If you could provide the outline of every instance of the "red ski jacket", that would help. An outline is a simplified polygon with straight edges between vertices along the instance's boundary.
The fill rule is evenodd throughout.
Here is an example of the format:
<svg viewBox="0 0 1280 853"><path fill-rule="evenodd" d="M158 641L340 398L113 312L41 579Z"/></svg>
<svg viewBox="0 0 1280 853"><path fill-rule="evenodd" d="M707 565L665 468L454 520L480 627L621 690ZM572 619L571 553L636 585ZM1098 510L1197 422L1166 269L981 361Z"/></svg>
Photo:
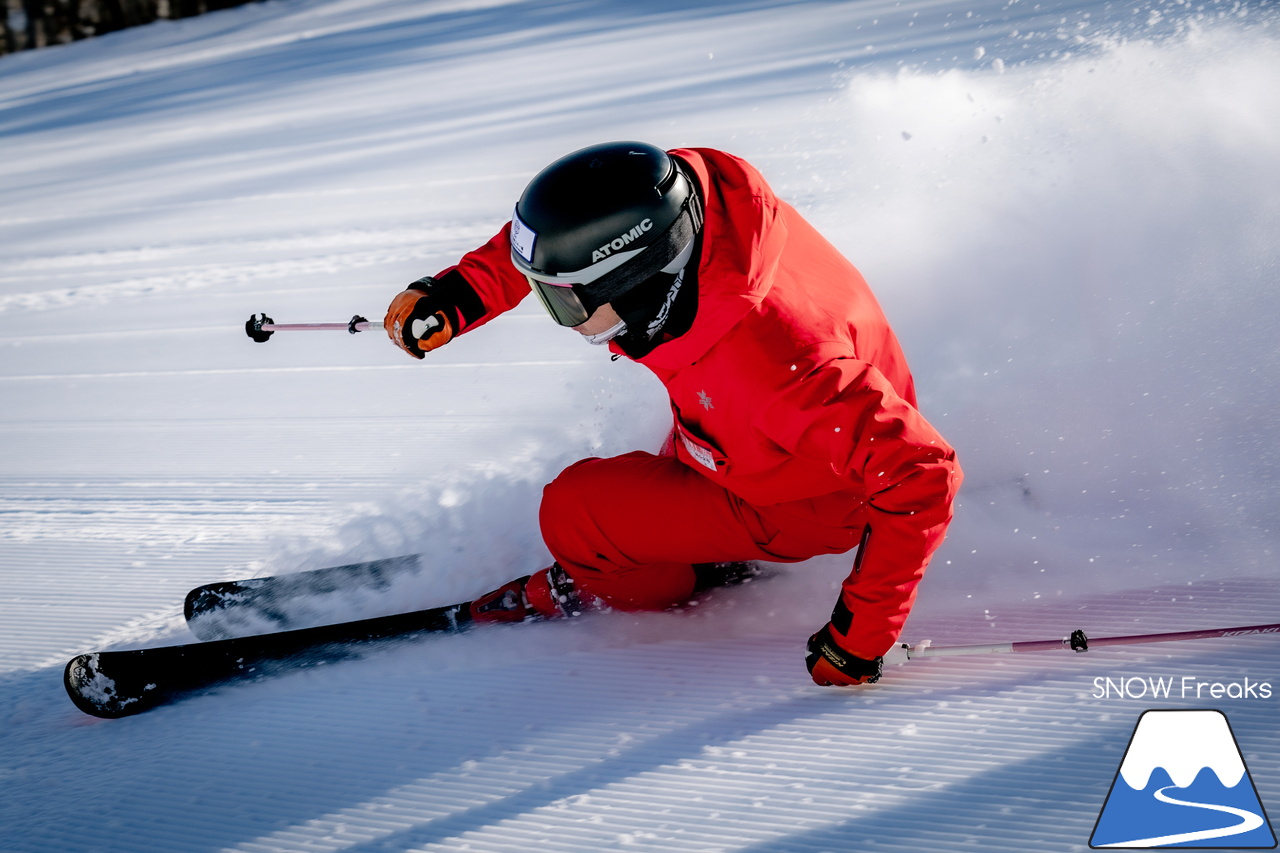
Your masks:
<svg viewBox="0 0 1280 853"><path fill-rule="evenodd" d="M839 626L842 646L860 657L873 658L889 650L903 627L928 560L943 539L961 477L954 451L917 410L913 379L894 333L861 274L789 205L778 199L760 174L745 161L712 149L675 149L696 176L705 205L704 241L698 269L698 305L692 328L638 360L656 374L669 391L676 427L676 452L682 461L750 504L781 529L803 529L829 553L842 553L862 543L852 572L842 586L843 604L855 615L851 625ZM510 260L509 223L488 244L466 255L456 267L484 302L486 312L470 329L517 305L531 290Z"/></svg>

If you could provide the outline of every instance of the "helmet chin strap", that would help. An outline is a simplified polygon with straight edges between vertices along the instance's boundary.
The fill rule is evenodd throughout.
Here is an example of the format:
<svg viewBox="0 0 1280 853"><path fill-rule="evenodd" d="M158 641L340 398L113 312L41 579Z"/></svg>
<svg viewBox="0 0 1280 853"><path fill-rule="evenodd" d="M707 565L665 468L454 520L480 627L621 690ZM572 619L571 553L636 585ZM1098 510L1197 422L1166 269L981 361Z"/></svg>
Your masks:
<svg viewBox="0 0 1280 853"><path fill-rule="evenodd" d="M593 335L583 335L586 342L592 345L603 345L627 331L627 325L625 320L620 320L615 325L604 331Z"/></svg>

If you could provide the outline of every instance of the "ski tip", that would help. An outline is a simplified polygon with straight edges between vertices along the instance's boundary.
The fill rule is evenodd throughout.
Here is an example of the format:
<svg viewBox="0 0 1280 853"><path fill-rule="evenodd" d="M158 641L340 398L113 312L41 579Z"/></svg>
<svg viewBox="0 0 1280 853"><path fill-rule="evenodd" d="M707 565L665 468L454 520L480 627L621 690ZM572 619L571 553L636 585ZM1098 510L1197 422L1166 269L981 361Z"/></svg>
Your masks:
<svg viewBox="0 0 1280 853"><path fill-rule="evenodd" d="M185 621L190 621L194 616L198 614L197 602L199 589L193 589L188 592L184 600L183 611Z"/></svg>
<svg viewBox="0 0 1280 853"><path fill-rule="evenodd" d="M228 600L238 593L243 591L244 584L240 582L230 581L207 584L190 590L185 596L183 609L184 617L187 621L210 612L217 611L225 607Z"/></svg>
<svg viewBox="0 0 1280 853"><path fill-rule="evenodd" d="M138 695L129 695L121 690L114 679L102 671L98 653L78 655L67 662L64 672L64 686L73 704L80 710L89 715L106 719L113 719L132 715L147 710L157 704L149 694L155 685L144 686Z"/></svg>
<svg viewBox="0 0 1280 853"><path fill-rule="evenodd" d="M188 622L205 615L216 614L228 609L233 609L242 604L242 600L247 596L251 599L259 588L269 587L271 579L258 578L244 580L215 582L194 588L186 594L183 607L184 617Z"/></svg>

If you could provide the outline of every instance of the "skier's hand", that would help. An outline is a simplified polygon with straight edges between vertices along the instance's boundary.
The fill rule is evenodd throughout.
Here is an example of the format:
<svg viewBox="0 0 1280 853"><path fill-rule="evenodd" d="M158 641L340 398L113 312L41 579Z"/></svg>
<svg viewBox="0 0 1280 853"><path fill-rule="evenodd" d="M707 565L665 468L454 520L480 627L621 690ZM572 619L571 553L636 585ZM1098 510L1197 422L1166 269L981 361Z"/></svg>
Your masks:
<svg viewBox="0 0 1280 853"><path fill-rule="evenodd" d="M446 344L454 337L456 328L457 306L440 291L431 289L436 280L428 277L415 282L395 297L388 308L384 321L384 327L392 341L413 357L422 359L426 353Z"/></svg>
<svg viewBox="0 0 1280 853"><path fill-rule="evenodd" d="M809 638L806 659L806 665L815 683L821 686L850 686L878 682L882 671L883 660L880 656L870 660L858 657L845 650L839 643L833 626L829 623Z"/></svg>

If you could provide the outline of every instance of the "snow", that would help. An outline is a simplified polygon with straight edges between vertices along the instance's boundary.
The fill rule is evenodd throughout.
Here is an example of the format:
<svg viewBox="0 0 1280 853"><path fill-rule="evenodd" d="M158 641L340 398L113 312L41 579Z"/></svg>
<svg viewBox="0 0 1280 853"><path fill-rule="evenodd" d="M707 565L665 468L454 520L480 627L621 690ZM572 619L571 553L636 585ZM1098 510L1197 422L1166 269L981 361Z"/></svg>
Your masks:
<svg viewBox="0 0 1280 853"><path fill-rule="evenodd" d="M179 610L187 588L215 580L423 552L432 568L382 602L383 609L451 603L546 564L535 517L541 486L575 458L657 446L667 422L661 387L642 369L585 346L531 303L416 364L375 334L297 333L254 345L242 332L251 311L294 323L378 316L402 284L440 269L496 231L531 174L568 150L608 138L718 147L746 156L865 272L904 341L928 416L958 448L968 476L952 532L930 571L903 639L941 645L1225 627L1277 621L1279 387L1280 113L1276 7L1272 2L762 2L541 3L492 0L277 0L0 60L0 786L0 849L18 851L674 850L678 851L1083 850L1138 718L1148 708L1220 709L1229 719L1263 804L1280 804L1279 690L1260 698L1211 686L1280 682L1275 635L1057 653L912 660L855 692L815 688L802 668L803 639L825 621L848 558L820 558L682 613L593 618L397 644L369 658L229 688L117 722L84 717L61 691L62 664L78 652L189 641ZM1166 696L1138 688L1161 677L1176 685Z"/></svg>

